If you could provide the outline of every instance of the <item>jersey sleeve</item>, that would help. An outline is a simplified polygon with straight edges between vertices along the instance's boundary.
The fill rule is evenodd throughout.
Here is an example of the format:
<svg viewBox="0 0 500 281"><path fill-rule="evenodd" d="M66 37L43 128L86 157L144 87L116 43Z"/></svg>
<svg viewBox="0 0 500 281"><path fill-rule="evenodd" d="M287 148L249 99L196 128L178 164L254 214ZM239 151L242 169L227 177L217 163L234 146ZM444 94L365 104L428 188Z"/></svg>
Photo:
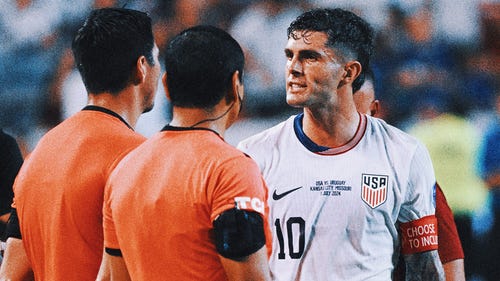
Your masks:
<svg viewBox="0 0 500 281"><path fill-rule="evenodd" d="M116 234L115 227L112 214L111 205L111 188L108 181L105 187L103 207L103 223L104 245L105 248L114 249L120 249L120 248Z"/></svg>
<svg viewBox="0 0 500 281"><path fill-rule="evenodd" d="M443 264L458 259L464 259L464 254L463 250L454 219L453 214L448 204L443 192L438 184L436 187L436 215L438 223L438 240L439 244L438 253Z"/></svg>
<svg viewBox="0 0 500 281"><path fill-rule="evenodd" d="M256 212L260 214L264 222L264 229L266 237L266 245L268 249L268 254L270 253L271 237L270 229L268 221L268 215L269 211L267 203L267 187L261 174L256 164L251 158L242 155L239 157L232 158L218 167L217 178L212 184L214 187L211 197L212 206L211 211L211 221L213 221L223 212L232 208L237 207L238 209Z"/></svg>
<svg viewBox="0 0 500 281"><path fill-rule="evenodd" d="M267 187L258 168L253 160L248 157L243 156L224 162L217 174L217 182L213 183L215 186L212 196L212 210L211 219L212 221L221 213L226 210L237 206L239 209L258 212L262 215L267 215L267 205L266 201L267 195Z"/></svg>
<svg viewBox="0 0 500 281"><path fill-rule="evenodd" d="M405 255L435 250L438 250L438 230L437 221L435 215L435 189L436 183L431 160L427 151L421 143L418 143L417 147L410 163L408 182L407 187L404 193L404 200L398 218L401 237L401 252Z"/></svg>
<svg viewBox="0 0 500 281"><path fill-rule="evenodd" d="M407 186L404 199L398 220L403 223L409 222L418 219L435 214L435 184L436 182L431 159L427 150L421 143L419 143L411 161Z"/></svg>
<svg viewBox="0 0 500 281"><path fill-rule="evenodd" d="M239 143L238 142L237 148L254 160L261 172L262 171L265 165L262 161L264 161L265 157L260 157L263 156L259 154L262 150L262 152L266 151L266 153L269 153L269 150L259 149L249 141L245 140Z"/></svg>

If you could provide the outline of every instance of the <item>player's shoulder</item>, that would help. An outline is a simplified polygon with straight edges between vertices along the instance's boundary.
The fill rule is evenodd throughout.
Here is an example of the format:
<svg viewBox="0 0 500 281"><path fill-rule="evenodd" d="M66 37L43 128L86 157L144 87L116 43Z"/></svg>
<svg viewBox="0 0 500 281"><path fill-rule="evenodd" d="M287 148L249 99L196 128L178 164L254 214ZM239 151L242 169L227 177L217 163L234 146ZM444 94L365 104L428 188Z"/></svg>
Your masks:
<svg viewBox="0 0 500 281"><path fill-rule="evenodd" d="M388 123L384 120L371 116L367 116L369 125L368 127L367 134L369 135L382 137L385 142L390 143L394 143L394 145L405 147L416 147L421 145L420 141L415 137L400 129Z"/></svg>
<svg viewBox="0 0 500 281"><path fill-rule="evenodd" d="M263 147L272 147L280 140L280 136L286 135L293 131L293 121L296 116L292 116L287 119L269 128L262 131L243 140L238 143L237 147L241 150L247 152L247 151L258 150Z"/></svg>

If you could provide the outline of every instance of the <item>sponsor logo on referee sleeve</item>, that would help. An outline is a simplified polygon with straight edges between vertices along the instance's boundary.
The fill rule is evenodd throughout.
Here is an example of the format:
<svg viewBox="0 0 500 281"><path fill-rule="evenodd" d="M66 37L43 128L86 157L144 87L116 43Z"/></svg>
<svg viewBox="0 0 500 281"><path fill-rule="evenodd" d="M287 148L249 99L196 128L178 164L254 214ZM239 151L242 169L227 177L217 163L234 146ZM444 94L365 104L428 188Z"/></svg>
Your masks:
<svg viewBox="0 0 500 281"><path fill-rule="evenodd" d="M363 201L367 204L372 208L375 208L381 205L385 202L387 198L388 186L388 176L382 175L362 174L361 196Z"/></svg>
<svg viewBox="0 0 500 281"><path fill-rule="evenodd" d="M252 209L255 211L263 214L264 212L264 202L260 199L256 197L250 197L242 196L240 197L235 197L234 200L236 203L237 208L240 209L245 210Z"/></svg>

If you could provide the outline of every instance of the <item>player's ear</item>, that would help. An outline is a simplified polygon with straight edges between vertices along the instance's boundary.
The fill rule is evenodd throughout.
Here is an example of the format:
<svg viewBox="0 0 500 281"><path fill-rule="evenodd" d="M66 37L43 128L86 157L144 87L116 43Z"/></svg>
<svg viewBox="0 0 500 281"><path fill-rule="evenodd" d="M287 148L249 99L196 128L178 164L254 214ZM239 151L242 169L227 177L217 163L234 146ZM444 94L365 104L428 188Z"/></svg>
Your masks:
<svg viewBox="0 0 500 281"><path fill-rule="evenodd" d="M167 81L167 73L165 72L162 76L162 84L164 88L165 93L168 100L171 100L169 91Z"/></svg>
<svg viewBox="0 0 500 281"><path fill-rule="evenodd" d="M144 82L146 78L147 68L147 64L148 64L146 59L145 56L140 56L137 60L136 64L136 68L134 73L133 82L135 86Z"/></svg>
<svg viewBox="0 0 500 281"><path fill-rule="evenodd" d="M380 104L379 100L376 99L372 101L369 108L371 116L375 116L379 113L380 109Z"/></svg>
<svg viewBox="0 0 500 281"><path fill-rule="evenodd" d="M357 61L350 61L345 65L344 69L345 71L344 76L343 78L345 83L353 83L355 79L359 76L362 70L362 68L361 64Z"/></svg>

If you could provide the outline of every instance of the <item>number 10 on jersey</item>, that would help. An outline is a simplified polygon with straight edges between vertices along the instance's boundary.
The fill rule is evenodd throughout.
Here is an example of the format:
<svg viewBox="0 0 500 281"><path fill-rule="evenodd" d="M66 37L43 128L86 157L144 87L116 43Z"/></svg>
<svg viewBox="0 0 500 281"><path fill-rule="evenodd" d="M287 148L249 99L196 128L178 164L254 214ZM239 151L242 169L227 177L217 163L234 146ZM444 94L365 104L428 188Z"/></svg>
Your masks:
<svg viewBox="0 0 500 281"><path fill-rule="evenodd" d="M275 234L278 240L279 245L278 259L286 259L285 248L285 237L287 241L288 253L291 259L300 259L303 255L305 244L305 222L303 218L299 217L291 217L286 220L286 225L282 228L287 228L282 230L281 223L279 218L275 220ZM287 231L284 234L283 230Z"/></svg>

